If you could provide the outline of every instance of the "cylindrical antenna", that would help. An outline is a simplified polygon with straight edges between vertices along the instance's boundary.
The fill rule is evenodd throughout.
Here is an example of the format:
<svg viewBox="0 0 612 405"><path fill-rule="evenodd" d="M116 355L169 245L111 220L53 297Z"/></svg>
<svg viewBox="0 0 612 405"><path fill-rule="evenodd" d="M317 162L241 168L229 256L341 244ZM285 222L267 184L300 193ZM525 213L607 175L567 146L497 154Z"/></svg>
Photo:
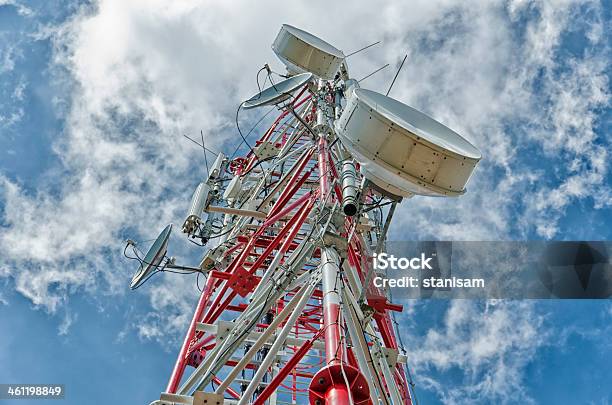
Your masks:
<svg viewBox="0 0 612 405"><path fill-rule="evenodd" d="M183 232L191 236L195 234L201 221L201 215L206 205L206 204L210 190L210 186L205 182L201 182L196 189L193 195L187 217L182 228Z"/></svg>
<svg viewBox="0 0 612 405"><path fill-rule="evenodd" d="M342 169L342 196L343 212L348 216L354 216L357 212L357 198L358 190L357 185L356 170L354 162L352 158L348 158L343 164Z"/></svg>

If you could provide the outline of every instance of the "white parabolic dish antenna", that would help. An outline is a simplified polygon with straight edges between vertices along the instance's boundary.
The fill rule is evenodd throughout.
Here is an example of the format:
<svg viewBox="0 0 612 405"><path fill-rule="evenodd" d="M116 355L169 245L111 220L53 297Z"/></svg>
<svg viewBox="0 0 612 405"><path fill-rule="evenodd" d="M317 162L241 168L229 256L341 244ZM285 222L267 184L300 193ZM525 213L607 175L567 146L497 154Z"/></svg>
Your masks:
<svg viewBox="0 0 612 405"><path fill-rule="evenodd" d="M288 71L295 73L311 72L321 78L328 80L333 79L341 64L345 58L344 53L330 44L314 35L290 25L284 24L273 43L272 48L275 53L287 67Z"/></svg>
<svg viewBox="0 0 612 405"><path fill-rule="evenodd" d="M269 105L278 104L291 97L292 93L310 81L313 77L313 73L302 73L279 82L255 95L243 103L243 108L246 109Z"/></svg>
<svg viewBox="0 0 612 405"><path fill-rule="evenodd" d="M457 196L465 193L465 187L474 169L481 157L480 151L457 133L425 114L385 95L365 89L355 89L350 95L345 109L336 124L336 128L345 147L354 155L366 177L376 185L395 195L408 196L415 194L433 196Z"/></svg>
<svg viewBox="0 0 612 405"><path fill-rule="evenodd" d="M159 235L146 254L139 267L138 270L133 277L130 286L131 289L136 289L158 268L166 254L169 238L172 228L172 224L168 224Z"/></svg>

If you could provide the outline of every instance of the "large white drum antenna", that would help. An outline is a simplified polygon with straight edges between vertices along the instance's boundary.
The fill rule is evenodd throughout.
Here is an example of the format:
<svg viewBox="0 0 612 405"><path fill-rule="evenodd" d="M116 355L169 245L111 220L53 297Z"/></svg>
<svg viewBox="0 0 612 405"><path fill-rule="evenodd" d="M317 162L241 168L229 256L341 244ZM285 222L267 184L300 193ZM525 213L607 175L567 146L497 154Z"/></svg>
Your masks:
<svg viewBox="0 0 612 405"><path fill-rule="evenodd" d="M323 79L328 80L333 79L345 58L344 53L325 41L307 32L290 25L284 24L277 36L272 46L273 51L284 63L290 73L295 73L310 72Z"/></svg>
<svg viewBox="0 0 612 405"><path fill-rule="evenodd" d="M479 150L457 133L425 114L385 95L367 89L354 89L350 94L345 108L340 118L336 123L336 130L344 145L359 163L366 177L375 184L392 194L405 197L415 194L431 196L457 196L465 193L465 187L476 165L481 158Z"/></svg>

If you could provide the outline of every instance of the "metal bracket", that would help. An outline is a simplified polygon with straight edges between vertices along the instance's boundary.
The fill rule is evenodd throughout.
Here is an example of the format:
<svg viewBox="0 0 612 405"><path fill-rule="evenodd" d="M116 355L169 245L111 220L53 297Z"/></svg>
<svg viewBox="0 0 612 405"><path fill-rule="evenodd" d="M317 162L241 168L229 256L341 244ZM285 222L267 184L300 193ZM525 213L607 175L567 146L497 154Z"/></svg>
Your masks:
<svg viewBox="0 0 612 405"><path fill-rule="evenodd" d="M327 246L334 246L340 251L345 253L348 248L348 244L346 239L336 234L332 233L328 231L324 233L323 238L324 244Z"/></svg>
<svg viewBox="0 0 612 405"><path fill-rule="evenodd" d="M191 396L182 395L163 392L160 396L160 400L153 403L153 404L158 405L193 405L194 398Z"/></svg>
<svg viewBox="0 0 612 405"><path fill-rule="evenodd" d="M382 349L382 355L384 355L389 366L389 367L393 369L397 365L398 361L399 351L396 349L384 347Z"/></svg>
<svg viewBox="0 0 612 405"><path fill-rule="evenodd" d="M207 271L211 270L216 267L218 267L222 264L221 260L224 254L227 250L227 247L223 245L218 246L209 250L203 258L200 264L200 268ZM217 268L217 270L222 270L219 268Z"/></svg>
<svg viewBox="0 0 612 405"><path fill-rule="evenodd" d="M263 141L257 145L254 149L254 151L258 158L261 160L267 159L278 155L280 148L272 142L267 141Z"/></svg>
<svg viewBox="0 0 612 405"><path fill-rule="evenodd" d="M364 302L365 303L361 303L360 307L364 317L362 321L363 324L366 324L370 322L375 312L375 309L369 305Z"/></svg>
<svg viewBox="0 0 612 405"><path fill-rule="evenodd" d="M194 397L193 401L193 405L224 405L224 398L222 394L218 394L205 392L201 391L196 391Z"/></svg>
<svg viewBox="0 0 612 405"><path fill-rule="evenodd" d="M233 290L242 297L246 297L254 288L257 284L259 278L251 274L241 266L235 269L231 277L228 281L228 284L232 290Z"/></svg>
<svg viewBox="0 0 612 405"><path fill-rule="evenodd" d="M216 339L220 340L221 341L225 340L232 330L235 325L235 323L222 320L219 320L217 323Z"/></svg>

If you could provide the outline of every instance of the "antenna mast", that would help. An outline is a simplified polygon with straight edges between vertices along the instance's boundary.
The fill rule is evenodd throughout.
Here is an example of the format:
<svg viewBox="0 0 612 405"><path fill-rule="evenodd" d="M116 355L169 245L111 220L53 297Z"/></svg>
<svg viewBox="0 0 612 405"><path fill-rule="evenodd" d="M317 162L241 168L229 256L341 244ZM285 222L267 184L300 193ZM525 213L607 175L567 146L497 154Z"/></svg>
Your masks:
<svg viewBox="0 0 612 405"><path fill-rule="evenodd" d="M387 293L369 282L373 274L371 258L375 251L381 252L396 203L414 194L459 195L480 156L473 156L463 150L448 150L452 140L437 149L421 135L408 135L381 110L388 98L373 100L348 73L344 53L314 35L284 24L272 48L287 67L290 77L243 102L244 109L277 104L281 113L245 156L230 159L219 153L206 178L197 188L182 232L210 247L198 267L207 278L165 392L153 404L255 404L336 404L412 404L412 396L407 379L406 356L399 346L390 312L402 310L402 306L389 302ZM395 164L394 158L421 163L420 153L435 164L427 168ZM158 246L147 254L160 262L165 251ZM437 166L435 172L425 177L416 173ZM395 151L393 141L402 143ZM456 169L460 162L466 169Z"/></svg>

